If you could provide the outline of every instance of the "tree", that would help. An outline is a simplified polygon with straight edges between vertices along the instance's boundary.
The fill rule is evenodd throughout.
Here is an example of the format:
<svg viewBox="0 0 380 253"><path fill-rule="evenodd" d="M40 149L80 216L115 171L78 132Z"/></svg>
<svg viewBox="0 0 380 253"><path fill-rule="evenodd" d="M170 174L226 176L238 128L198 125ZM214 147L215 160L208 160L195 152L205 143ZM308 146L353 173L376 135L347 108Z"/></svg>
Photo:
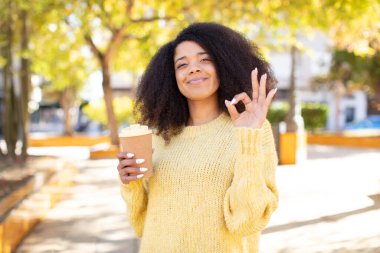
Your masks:
<svg viewBox="0 0 380 253"><path fill-rule="evenodd" d="M110 130L112 142L117 143L117 126L112 105L112 96L110 84L112 71L121 69L139 73L145 66L148 60L161 45L186 25L195 21L211 21L220 22L242 32L259 43L260 47L268 50L273 48L291 51L294 47L301 53L303 49L299 38L299 34L310 34L316 29L328 32L332 31L344 35L348 28L358 32L360 25L367 24L370 28L367 34L372 41L376 41L376 19L380 5L369 0L357 1L349 1L339 0L333 1L319 0L310 2L294 1L238 1L217 0L203 1L196 0L188 1L171 0L167 1L116 0L82 0L67 2L60 0L46 0L36 2L33 6L33 28L38 31L37 27L50 27L55 26L63 32L52 38L72 45L65 49L67 58L74 51L77 55L86 47L90 48L93 55L98 63L103 75L103 88L108 118L108 126ZM66 64L67 69L76 64L82 64L79 56L76 61ZM38 70L48 76L59 76L59 73L47 74L49 70ZM81 81L70 80L64 86L69 86ZM56 43L44 43L45 50ZM50 78L52 85L57 84L57 78ZM62 67L61 72L68 73L72 72ZM36 43L34 47L38 51L40 43ZM54 56L46 62L54 63ZM17 1L27 6L25 0ZM348 36L344 36L344 41L350 41ZM58 46L55 51L60 54ZM32 41L38 42L35 36ZM362 15L357 15L358 9ZM32 66L38 66L37 61ZM64 65L60 59L58 63ZM49 13L54 16L50 18ZM54 34L53 30L48 32ZM70 31L65 27L70 27Z"/></svg>
<svg viewBox="0 0 380 253"><path fill-rule="evenodd" d="M130 57L135 53L118 55L118 53L122 46L127 47L131 45L136 49L135 40L142 42L152 41L153 31L157 32L157 21L164 21L170 19L166 12L165 4L162 4L160 9L154 1L149 5L142 1L127 0L127 1L90 1L79 1L69 7L72 11L70 15L65 18L65 21L75 30L81 31L82 37L89 47L99 64L102 74L102 84L108 119L108 129L110 130L111 142L116 145L118 144L118 126L112 104L111 73L113 61L117 57L123 57L126 62L137 60ZM133 52L130 48L128 51Z"/></svg>
<svg viewBox="0 0 380 253"><path fill-rule="evenodd" d="M27 6L18 1L3 1L0 3L3 16L0 19L1 29L1 53L4 65L2 70L3 74L4 104L4 138L6 143L7 151L1 151L0 155L4 156L14 161L18 160L25 163L27 157L28 123L28 105L30 89L30 66L29 59L26 53L28 49L29 33L29 12ZM19 141L22 150L18 153L16 144ZM18 62L20 67L16 68ZM15 18L19 16L19 20Z"/></svg>
<svg viewBox="0 0 380 253"><path fill-rule="evenodd" d="M365 91L368 95L369 101L369 106L368 113L378 113L380 109L378 105L380 101L380 51L376 51L374 54L368 55L357 55L353 52L346 50L335 49L332 53L332 64L329 73L326 75L320 75L315 77L312 84L314 89L318 89L323 86L336 91L338 101L342 97L347 89L347 91L358 89ZM337 110L337 117L339 117L339 108ZM337 108L339 105L337 101ZM376 50L373 47L372 50Z"/></svg>
<svg viewBox="0 0 380 253"><path fill-rule="evenodd" d="M319 1L278 1L258 2L252 3L253 7L257 11L252 11L251 18L255 17L263 23L263 28L269 28L265 30L269 35L275 37L274 41L278 44L275 48L289 50L292 58L290 79L289 98L288 98L290 106L286 121L288 131L296 131L299 112L297 114L297 109L295 93L296 88L295 83L295 53L301 53L304 49L300 35L307 36L319 31L332 38L332 44L340 48L347 49L355 54L370 55L374 53L376 48L380 48L380 28L378 20L380 13L380 2L367 0L361 1L346 1L342 0L328 1L321 0Z"/></svg>
<svg viewBox="0 0 380 253"><path fill-rule="evenodd" d="M41 75L50 84L45 87L57 93L58 93L59 101L61 107L64 113L64 135L72 135L74 131L71 120L71 111L78 99L78 93L83 86L87 77L94 69L94 65L90 58L85 56L85 51L79 42L76 34L70 28L66 23L61 22L58 12L51 12L44 15L42 20L37 21L40 25L35 27L34 32L34 36L32 36L33 46L31 51L31 55L33 59L33 63L32 68L35 73ZM42 47L39 45L47 45Z"/></svg>
<svg viewBox="0 0 380 253"><path fill-rule="evenodd" d="M357 55L353 52L350 52L346 50L335 50L333 53L331 70L330 71L330 80L340 80L347 86L359 87L371 93L375 92L380 93L380 50L370 55ZM371 51L377 49L369 47Z"/></svg>

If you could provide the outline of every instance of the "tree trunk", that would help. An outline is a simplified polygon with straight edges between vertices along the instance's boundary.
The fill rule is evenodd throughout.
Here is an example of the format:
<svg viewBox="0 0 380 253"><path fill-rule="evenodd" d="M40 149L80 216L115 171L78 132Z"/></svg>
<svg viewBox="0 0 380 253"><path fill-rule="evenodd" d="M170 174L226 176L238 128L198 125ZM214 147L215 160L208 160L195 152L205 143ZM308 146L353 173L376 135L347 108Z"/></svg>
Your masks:
<svg viewBox="0 0 380 253"><path fill-rule="evenodd" d="M292 132L303 131L304 129L304 125L303 120L301 114L301 108L297 100L296 95L296 64L297 50L295 46L291 46L291 52L290 50L291 60L290 83L288 99L289 105L289 110L286 117L286 122L287 132Z"/></svg>
<svg viewBox="0 0 380 253"><path fill-rule="evenodd" d="M125 29L125 25L124 25L115 31L114 31L110 42L108 46L105 54L101 53L93 41L89 34L85 34L84 38L88 43L92 51L99 61L102 69L102 75L103 79L102 84L105 104L107 116L107 126L110 132L111 144L118 146L119 142L118 135L118 123L117 123L113 107L112 99L113 97L111 85L110 71L110 67L109 65L113 57L124 40L123 36Z"/></svg>
<svg viewBox="0 0 380 253"><path fill-rule="evenodd" d="M20 127L22 147L21 152L21 158L24 163L27 158L27 153L29 130L29 120L28 105L30 94L30 62L28 58L23 56L21 59L21 71L20 76L21 90L21 94L19 99L20 103L20 118L19 127ZM22 52L26 52L28 50L29 36L28 18L28 14L26 10L22 10L21 13L22 28L21 35L21 48Z"/></svg>
<svg viewBox="0 0 380 253"><path fill-rule="evenodd" d="M1 133L0 137L0 141L1 143L3 141L3 137L5 134L4 130L5 126L5 119L6 119L4 110L5 102L4 98L0 100L1 104L0 105L1 114L0 112L0 129ZM3 94L5 94L6 82L5 75L5 71L6 69L4 65L0 70L2 73L0 82L4 83L3 84L2 90ZM0 161L3 162L6 158L6 152L0 142L0 144ZM5 44L1 45L0 43L0 53L2 57L2 58L6 59L6 46ZM6 38L7 31L6 30L6 25L0 25L0 36Z"/></svg>
<svg viewBox="0 0 380 253"><path fill-rule="evenodd" d="M17 116L14 87L13 76L13 52L12 48L13 40L13 29L12 10L13 8L11 0L8 3L7 23L6 21L4 25L4 30L6 37L4 48L4 54L6 61L3 71L4 91L4 138L6 143L7 151L7 157L16 160L16 155L15 151L17 139Z"/></svg>
<svg viewBox="0 0 380 253"><path fill-rule="evenodd" d="M64 135L67 136L72 136L74 131L73 130L72 122L71 109L72 109L75 102L75 88L73 87L68 87L70 88L65 88L62 92L60 98L60 104L63 110L64 114Z"/></svg>
<svg viewBox="0 0 380 253"><path fill-rule="evenodd" d="M108 129L110 130L110 134L111 142L114 146L119 144L118 135L118 123L117 123L113 107L112 100L113 95L112 94L111 82L110 77L109 62L108 58L104 57L101 60L102 73L103 79L102 83L105 103L108 121Z"/></svg>

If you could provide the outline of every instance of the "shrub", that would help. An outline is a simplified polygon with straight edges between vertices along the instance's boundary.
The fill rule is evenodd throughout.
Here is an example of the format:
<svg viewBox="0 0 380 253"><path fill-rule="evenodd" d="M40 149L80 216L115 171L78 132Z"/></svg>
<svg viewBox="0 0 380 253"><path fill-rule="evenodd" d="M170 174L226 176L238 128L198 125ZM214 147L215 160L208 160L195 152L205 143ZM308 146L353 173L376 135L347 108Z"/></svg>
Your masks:
<svg viewBox="0 0 380 253"><path fill-rule="evenodd" d="M301 113L304 120L305 125L305 129L313 131L313 130L325 128L327 120L328 110L328 108L326 104L318 103L303 103L301 109Z"/></svg>
<svg viewBox="0 0 380 253"><path fill-rule="evenodd" d="M270 107L267 116L268 120L273 124L283 122L281 121L285 121L285 118L288 111L288 104L284 102L273 102Z"/></svg>
<svg viewBox="0 0 380 253"><path fill-rule="evenodd" d="M302 103L301 108L301 114L304 120L305 125L305 129L313 131L317 129L323 129L326 125L328 112L328 108L326 104L314 102L309 102L307 103ZM274 102L269 109L267 117L269 121L273 124L278 123L282 121L285 121L289 108L288 104L284 102Z"/></svg>

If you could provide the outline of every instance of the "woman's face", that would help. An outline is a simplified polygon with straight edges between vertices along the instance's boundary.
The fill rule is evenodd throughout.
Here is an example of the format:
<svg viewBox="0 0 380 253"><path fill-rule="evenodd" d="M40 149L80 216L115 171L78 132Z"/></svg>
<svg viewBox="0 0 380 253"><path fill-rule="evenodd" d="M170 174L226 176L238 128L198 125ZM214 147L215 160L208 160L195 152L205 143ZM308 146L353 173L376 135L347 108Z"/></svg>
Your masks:
<svg viewBox="0 0 380 253"><path fill-rule="evenodd" d="M217 91L219 87L219 82L213 60L209 54L200 46L196 43L191 41L184 41L177 45L174 55L174 60L175 74L178 87L180 91L187 99L192 101L207 100L217 100Z"/></svg>

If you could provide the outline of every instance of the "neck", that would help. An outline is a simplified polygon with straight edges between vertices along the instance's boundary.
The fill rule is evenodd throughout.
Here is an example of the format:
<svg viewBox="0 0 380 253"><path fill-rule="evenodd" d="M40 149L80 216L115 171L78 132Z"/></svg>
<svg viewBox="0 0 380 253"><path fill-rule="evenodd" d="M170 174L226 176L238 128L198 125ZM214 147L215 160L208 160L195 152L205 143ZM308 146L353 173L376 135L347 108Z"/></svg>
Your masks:
<svg viewBox="0 0 380 253"><path fill-rule="evenodd" d="M217 101L213 102L215 103L211 103L204 101L188 101L190 117L189 118L188 125L193 126L201 125L211 121L217 118L220 114L221 113L218 107Z"/></svg>

